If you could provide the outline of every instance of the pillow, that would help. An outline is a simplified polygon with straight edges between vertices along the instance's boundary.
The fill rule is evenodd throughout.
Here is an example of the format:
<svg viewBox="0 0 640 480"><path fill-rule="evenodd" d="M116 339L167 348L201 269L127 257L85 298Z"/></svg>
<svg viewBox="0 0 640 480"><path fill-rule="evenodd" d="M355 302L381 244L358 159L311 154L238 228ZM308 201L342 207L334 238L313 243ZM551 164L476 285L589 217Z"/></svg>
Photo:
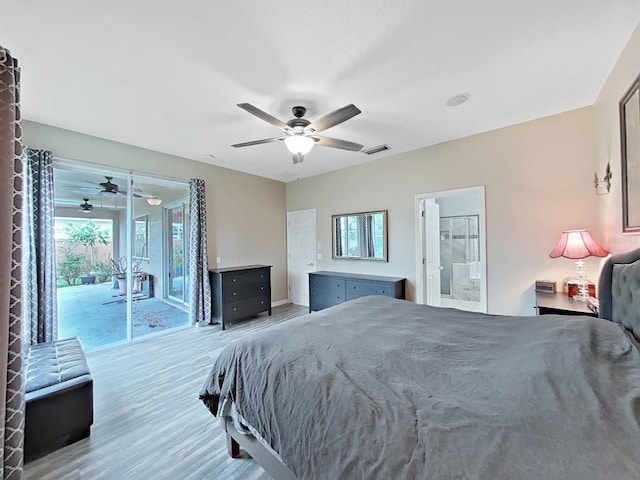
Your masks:
<svg viewBox="0 0 640 480"><path fill-rule="evenodd" d="M612 320L621 324L631 331L636 338L640 339L640 259L630 264L613 264L611 291L612 295Z"/></svg>

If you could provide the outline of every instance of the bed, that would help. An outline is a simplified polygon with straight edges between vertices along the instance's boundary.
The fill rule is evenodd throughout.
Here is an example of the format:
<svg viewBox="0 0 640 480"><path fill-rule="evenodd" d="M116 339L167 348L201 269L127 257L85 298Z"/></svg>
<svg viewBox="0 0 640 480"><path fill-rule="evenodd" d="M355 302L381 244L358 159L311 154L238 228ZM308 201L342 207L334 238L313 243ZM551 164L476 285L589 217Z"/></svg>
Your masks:
<svg viewBox="0 0 640 480"><path fill-rule="evenodd" d="M277 480L330 479L636 479L640 478L640 266L640 248L633 253L607 259L598 289L604 318L547 315L535 317L496 316L421 305L381 296L365 297L285 322L229 345L216 360L199 396L227 431L230 453L237 456L239 444Z"/></svg>

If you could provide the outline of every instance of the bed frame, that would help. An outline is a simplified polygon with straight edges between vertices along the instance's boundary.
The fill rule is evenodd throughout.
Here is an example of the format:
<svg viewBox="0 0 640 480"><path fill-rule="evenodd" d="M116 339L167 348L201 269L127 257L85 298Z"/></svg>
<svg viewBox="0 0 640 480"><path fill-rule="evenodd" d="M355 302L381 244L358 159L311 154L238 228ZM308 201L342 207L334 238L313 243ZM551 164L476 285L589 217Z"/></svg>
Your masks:
<svg viewBox="0 0 640 480"><path fill-rule="evenodd" d="M232 421L229 421L223 417L220 417L221 423L226 433L227 445L228 452L231 457L236 458L240 455L240 446L273 478L279 480L297 480L296 477L284 463L256 439L253 435L240 433L234 426Z"/></svg>

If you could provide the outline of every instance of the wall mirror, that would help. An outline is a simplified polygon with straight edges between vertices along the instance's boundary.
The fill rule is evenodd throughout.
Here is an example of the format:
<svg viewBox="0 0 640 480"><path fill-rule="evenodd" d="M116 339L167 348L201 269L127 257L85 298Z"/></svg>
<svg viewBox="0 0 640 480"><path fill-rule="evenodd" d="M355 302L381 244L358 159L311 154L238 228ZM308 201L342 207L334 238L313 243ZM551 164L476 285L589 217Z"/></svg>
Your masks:
<svg viewBox="0 0 640 480"><path fill-rule="evenodd" d="M332 215L333 241L333 259L353 259L387 261L387 210L378 211Z"/></svg>
<svg viewBox="0 0 640 480"><path fill-rule="evenodd" d="M623 216L623 233L640 233L640 190L638 186L640 182L640 143L638 139L640 135L640 75L634 82L622 99L619 106L620 113L621 149Z"/></svg>
<svg viewBox="0 0 640 480"><path fill-rule="evenodd" d="M135 234L134 257L144 260L149 260L148 249L149 227L149 215L143 215L135 218Z"/></svg>

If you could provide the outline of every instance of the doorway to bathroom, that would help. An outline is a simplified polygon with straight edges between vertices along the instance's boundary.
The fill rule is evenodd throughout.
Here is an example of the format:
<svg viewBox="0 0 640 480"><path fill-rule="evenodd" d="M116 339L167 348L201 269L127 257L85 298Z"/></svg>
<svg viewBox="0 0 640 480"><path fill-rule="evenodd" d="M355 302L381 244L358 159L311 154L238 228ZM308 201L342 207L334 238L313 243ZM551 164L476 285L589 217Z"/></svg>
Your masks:
<svg viewBox="0 0 640 480"><path fill-rule="evenodd" d="M442 298L454 299L475 302L480 302L480 269L479 214L444 216L441 212L439 220L441 289L440 293Z"/></svg>
<svg viewBox="0 0 640 480"><path fill-rule="evenodd" d="M415 199L416 225L416 302L435 306L450 307L466 310L487 312L486 257L485 193L483 186L429 193L417 195Z"/></svg>

